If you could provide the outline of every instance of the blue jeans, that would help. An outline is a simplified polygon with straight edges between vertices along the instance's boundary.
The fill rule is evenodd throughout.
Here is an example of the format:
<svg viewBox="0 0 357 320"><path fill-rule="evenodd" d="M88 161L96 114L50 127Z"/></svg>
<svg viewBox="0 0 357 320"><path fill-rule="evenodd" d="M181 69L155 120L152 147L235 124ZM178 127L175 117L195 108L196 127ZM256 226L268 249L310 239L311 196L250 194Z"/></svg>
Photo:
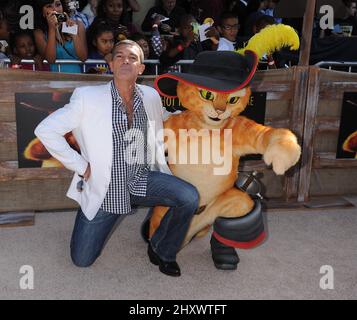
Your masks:
<svg viewBox="0 0 357 320"><path fill-rule="evenodd" d="M150 242L153 249L164 261L174 261L189 227L192 218L198 207L199 199L199 195L195 187L179 178L156 171L150 171L148 177L147 193L146 197L132 196L131 199L132 206L145 206L149 207L160 206L166 206L170 208L162 220L159 227L153 235ZM79 208L76 218L71 241L71 257L74 264L80 267L87 267L93 264L95 260L99 257L104 246L115 226L119 224L127 215L121 215L113 214L100 210L92 221L88 220Z"/></svg>

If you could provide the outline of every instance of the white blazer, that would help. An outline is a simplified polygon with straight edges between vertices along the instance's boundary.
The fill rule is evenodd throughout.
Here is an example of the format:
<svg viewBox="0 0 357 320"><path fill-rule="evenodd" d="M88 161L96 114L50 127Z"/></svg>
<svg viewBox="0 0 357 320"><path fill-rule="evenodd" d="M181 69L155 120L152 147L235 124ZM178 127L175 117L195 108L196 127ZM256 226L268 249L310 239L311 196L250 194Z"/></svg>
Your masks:
<svg viewBox="0 0 357 320"><path fill-rule="evenodd" d="M111 83L104 85L82 87L75 89L69 103L51 114L36 127L35 134L53 157L57 159L68 169L75 172L72 182L67 193L68 197L79 203L83 212L89 220L93 219L103 202L107 192L111 178L113 144L112 133L112 106ZM150 170L158 170L168 174L172 174L166 163L163 139L163 111L161 99L155 89L147 86L139 85L143 95L143 101L148 120L148 143L153 159ZM81 154L72 149L63 136L71 130L81 150ZM87 182L84 182L83 191L79 192L76 187L87 167L89 162L91 166L91 175Z"/></svg>

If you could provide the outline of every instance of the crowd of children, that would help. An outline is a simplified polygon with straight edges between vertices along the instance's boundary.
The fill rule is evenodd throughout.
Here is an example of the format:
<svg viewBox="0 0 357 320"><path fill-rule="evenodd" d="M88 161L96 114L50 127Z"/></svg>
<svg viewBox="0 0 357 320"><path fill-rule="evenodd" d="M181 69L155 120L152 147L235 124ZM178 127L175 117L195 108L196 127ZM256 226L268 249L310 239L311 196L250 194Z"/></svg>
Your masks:
<svg viewBox="0 0 357 320"><path fill-rule="evenodd" d="M126 38L134 39L143 49L146 59L160 60L159 73L174 69L178 60L194 60L198 53L205 50L235 50L240 47L255 33L267 25L281 22L274 14L275 5L280 0L214 0L210 1L190 0L160 0L149 10L140 26L133 24L133 13L141 10L140 1L134 0L89 0L83 1L61 0L9 0L0 5L0 58L9 58L11 62L10 67L43 71L78 73L83 72L109 74L110 70L107 63L111 58L111 52L116 42ZM34 30L20 30L18 22L21 17L18 9L25 4L32 5L36 14ZM205 40L200 39L198 27L207 22L211 24L205 31ZM84 66L80 63L59 63L58 60L72 60L84 62L88 60L101 60L101 64L90 61ZM145 74L155 74L155 68L151 65L147 65ZM35 64L27 65L23 60L33 60Z"/></svg>

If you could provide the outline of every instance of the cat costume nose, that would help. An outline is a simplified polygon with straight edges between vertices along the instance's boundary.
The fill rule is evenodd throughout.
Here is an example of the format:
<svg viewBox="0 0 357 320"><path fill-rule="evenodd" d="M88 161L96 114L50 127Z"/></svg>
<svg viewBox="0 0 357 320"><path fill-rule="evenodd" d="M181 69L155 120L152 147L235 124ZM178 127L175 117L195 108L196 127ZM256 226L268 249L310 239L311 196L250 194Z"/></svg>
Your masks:
<svg viewBox="0 0 357 320"><path fill-rule="evenodd" d="M217 112L219 112L218 111L222 113L225 112L225 111L227 107L227 96L224 94L217 94L217 95L214 101L213 100L213 105Z"/></svg>
<svg viewBox="0 0 357 320"><path fill-rule="evenodd" d="M224 113L226 109L226 104L218 103L220 104L215 105L217 104L214 104L214 108L215 108L217 113L219 114L217 115Z"/></svg>

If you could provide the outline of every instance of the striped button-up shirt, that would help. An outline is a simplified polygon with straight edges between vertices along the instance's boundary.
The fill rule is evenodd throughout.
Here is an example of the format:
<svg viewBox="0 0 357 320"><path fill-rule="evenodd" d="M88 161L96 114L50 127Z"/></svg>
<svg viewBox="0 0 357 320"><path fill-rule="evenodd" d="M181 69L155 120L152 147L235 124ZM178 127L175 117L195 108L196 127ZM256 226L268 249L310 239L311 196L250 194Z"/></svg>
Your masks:
<svg viewBox="0 0 357 320"><path fill-rule="evenodd" d="M140 88L136 86L134 92L134 96L133 117L130 129L124 103L113 81L111 84L112 102L112 124L113 146L113 158L110 184L105 198L101 207L104 211L115 214L127 214L131 212L130 195L142 196L146 196L147 180L149 169L147 162L147 116L144 107Z"/></svg>

